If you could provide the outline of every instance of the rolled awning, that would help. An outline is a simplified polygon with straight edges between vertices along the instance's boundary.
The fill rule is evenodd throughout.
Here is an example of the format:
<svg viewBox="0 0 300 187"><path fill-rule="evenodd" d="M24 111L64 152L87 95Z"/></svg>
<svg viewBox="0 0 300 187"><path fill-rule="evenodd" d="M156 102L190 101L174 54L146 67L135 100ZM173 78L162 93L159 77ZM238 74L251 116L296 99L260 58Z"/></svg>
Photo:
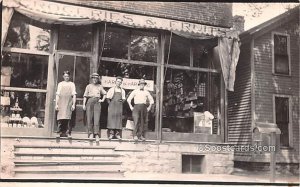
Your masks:
<svg viewBox="0 0 300 187"><path fill-rule="evenodd" d="M36 20L53 24L79 25L90 24L103 21L108 22L130 26L142 28L146 28L161 29L165 30L181 32L185 33L189 33L193 35L205 35L219 37L237 37L236 33L232 32L230 29L221 27L211 26L193 23L175 20L133 14L107 10L97 9L61 3L39 0L3 0L3 6L14 8L17 11L31 18Z"/></svg>

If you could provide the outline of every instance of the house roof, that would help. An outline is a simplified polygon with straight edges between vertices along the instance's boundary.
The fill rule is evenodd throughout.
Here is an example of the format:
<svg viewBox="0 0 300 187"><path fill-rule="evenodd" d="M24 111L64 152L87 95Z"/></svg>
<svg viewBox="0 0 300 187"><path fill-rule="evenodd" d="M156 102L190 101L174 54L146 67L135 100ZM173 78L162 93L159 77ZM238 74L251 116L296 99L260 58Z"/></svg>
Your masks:
<svg viewBox="0 0 300 187"><path fill-rule="evenodd" d="M293 19L298 18L299 20L299 6L296 6L296 7L292 9L265 22L250 29L241 33L240 35L240 39L242 40L246 40L250 37L256 34L261 33L266 33L263 31L267 31L272 28L277 26L281 23L285 23Z"/></svg>

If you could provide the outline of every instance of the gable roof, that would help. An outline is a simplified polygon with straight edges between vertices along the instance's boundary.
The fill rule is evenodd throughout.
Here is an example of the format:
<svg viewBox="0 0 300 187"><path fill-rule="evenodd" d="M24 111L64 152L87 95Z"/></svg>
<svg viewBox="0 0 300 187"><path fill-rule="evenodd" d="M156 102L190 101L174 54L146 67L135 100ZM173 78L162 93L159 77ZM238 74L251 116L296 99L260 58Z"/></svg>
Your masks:
<svg viewBox="0 0 300 187"><path fill-rule="evenodd" d="M250 29L241 33L240 35L240 39L242 40L246 40L250 37L257 34L261 35L262 34L275 27L279 25L279 23L285 23L291 20L297 18L299 21L299 5L294 8L286 12L271 19L265 22Z"/></svg>

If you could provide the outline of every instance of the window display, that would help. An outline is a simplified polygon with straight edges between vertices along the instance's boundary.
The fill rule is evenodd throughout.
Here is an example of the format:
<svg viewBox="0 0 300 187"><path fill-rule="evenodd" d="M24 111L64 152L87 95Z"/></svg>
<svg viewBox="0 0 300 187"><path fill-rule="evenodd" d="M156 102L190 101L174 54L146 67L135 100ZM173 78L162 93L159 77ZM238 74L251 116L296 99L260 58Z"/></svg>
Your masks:
<svg viewBox="0 0 300 187"><path fill-rule="evenodd" d="M2 106L1 115L2 125L10 127L33 127L40 128L44 127L46 92L47 82L48 64L48 57L46 56L33 55L13 53L4 53L3 61L1 69L1 77L5 78L1 82L1 108Z"/></svg>
<svg viewBox="0 0 300 187"><path fill-rule="evenodd" d="M200 124L199 117L198 119L199 114L209 113L213 116L218 113L219 108L219 104L220 94L219 87L218 76L208 73L184 70L171 69L167 69L164 89L163 106L163 127L165 131L180 132L196 132L203 133L204 131L211 134L216 133L213 129L213 122L211 122L210 130L208 131L200 128L196 128L201 130L195 130L194 126L202 126L207 124ZM217 114L214 118L210 116L210 120L216 120Z"/></svg>

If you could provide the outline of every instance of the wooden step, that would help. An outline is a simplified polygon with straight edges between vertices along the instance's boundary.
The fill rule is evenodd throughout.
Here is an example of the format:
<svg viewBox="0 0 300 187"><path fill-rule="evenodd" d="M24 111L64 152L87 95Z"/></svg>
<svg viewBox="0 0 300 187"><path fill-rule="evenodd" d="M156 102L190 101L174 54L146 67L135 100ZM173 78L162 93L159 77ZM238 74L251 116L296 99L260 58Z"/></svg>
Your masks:
<svg viewBox="0 0 300 187"><path fill-rule="evenodd" d="M47 166L56 165L54 166L61 165L75 165L73 164L80 165L120 165L123 163L120 161L112 161L86 160L72 161L74 160L55 160L57 161L51 160L29 160L31 161L25 160L14 160L15 166Z"/></svg>
<svg viewBox="0 0 300 187"><path fill-rule="evenodd" d="M83 165L81 164L63 165L57 164L59 165L16 165L15 167L15 171L24 170L30 171L41 170L45 171L64 170L77 172L75 171L81 171L96 170L106 172L116 172L122 170L122 166L120 165L103 165L93 164Z"/></svg>
<svg viewBox="0 0 300 187"><path fill-rule="evenodd" d="M85 146L81 145L83 146L71 145L24 145L20 144L18 145L14 145L14 147L15 149L20 148L28 148L32 149L37 148L43 148L60 149L113 149L116 147L114 146Z"/></svg>
<svg viewBox="0 0 300 187"><path fill-rule="evenodd" d="M124 178L124 172L117 172L107 173L109 172L101 173L92 171L90 172L78 172L74 173L66 172L62 172L54 173L56 172L48 173L34 173L20 172L16 172L14 176L14 179L26 179L24 180L32 179L36 180L37 179L53 179L55 180L60 179L67 180L65 179L72 180L76 179L85 180L120 180Z"/></svg>
<svg viewBox="0 0 300 187"><path fill-rule="evenodd" d="M20 152L16 152L14 153L16 157L21 156L35 156L52 157L56 156L67 157L119 157L122 155L118 154L105 154L87 153L34 153Z"/></svg>

